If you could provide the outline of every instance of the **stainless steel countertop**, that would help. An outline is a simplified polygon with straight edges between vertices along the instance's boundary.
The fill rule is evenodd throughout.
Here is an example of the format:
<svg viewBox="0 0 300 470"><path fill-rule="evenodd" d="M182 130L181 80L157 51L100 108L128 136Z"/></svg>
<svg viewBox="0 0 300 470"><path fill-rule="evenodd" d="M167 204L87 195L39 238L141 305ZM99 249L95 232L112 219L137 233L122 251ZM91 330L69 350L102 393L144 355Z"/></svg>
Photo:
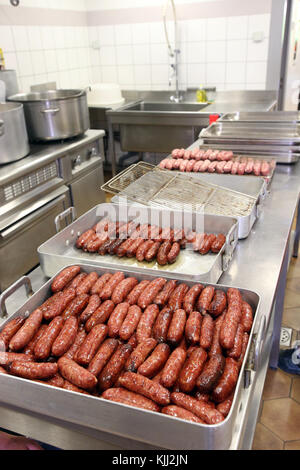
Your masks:
<svg viewBox="0 0 300 470"><path fill-rule="evenodd" d="M66 152L72 152L89 143L98 138L104 137L106 131L100 130L89 129L84 135L71 140L62 142L33 144L31 147L31 151L28 156L16 162L4 165L0 165L0 186L8 183L13 180L33 171L49 163L66 154Z"/></svg>

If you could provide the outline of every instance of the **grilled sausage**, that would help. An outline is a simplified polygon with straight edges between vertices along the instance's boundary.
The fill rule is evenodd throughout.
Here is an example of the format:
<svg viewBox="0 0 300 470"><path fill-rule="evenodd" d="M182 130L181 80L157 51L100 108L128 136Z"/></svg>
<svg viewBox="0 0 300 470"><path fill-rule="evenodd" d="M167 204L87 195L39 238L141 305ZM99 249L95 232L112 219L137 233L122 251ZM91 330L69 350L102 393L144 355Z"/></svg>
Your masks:
<svg viewBox="0 0 300 470"><path fill-rule="evenodd" d="M136 305L131 305L128 309L128 311L119 331L119 335L122 340L127 341L129 340L134 333L137 327L139 322L142 315L142 310Z"/></svg>
<svg viewBox="0 0 300 470"><path fill-rule="evenodd" d="M208 311L210 305L214 295L215 289L213 286L206 286L202 291L198 299L197 306L197 310L203 313L207 311Z"/></svg>
<svg viewBox="0 0 300 470"><path fill-rule="evenodd" d="M161 412L166 415L181 419L195 423L205 424L205 422L199 418L194 414L191 412L181 407L174 405L170 405L162 408Z"/></svg>
<svg viewBox="0 0 300 470"><path fill-rule="evenodd" d="M86 390L92 390L97 384L97 378L91 373L83 367L79 365L74 361L65 357L60 357L57 364L60 374L68 381L81 389Z"/></svg>
<svg viewBox="0 0 300 470"><path fill-rule="evenodd" d="M204 366L205 362L207 358L207 354L205 350L201 347L195 349L188 358L185 363L180 373L178 381L179 386L181 391L188 393L192 391L195 388L197 379L201 372Z"/></svg>
<svg viewBox="0 0 300 470"><path fill-rule="evenodd" d="M200 346L205 349L209 349L211 345L213 337L214 327L214 322L212 318L209 314L204 314L202 321L200 337Z"/></svg>
<svg viewBox="0 0 300 470"><path fill-rule="evenodd" d="M13 375L27 379L33 380L38 379L46 379L50 378L55 375L58 371L58 367L56 363L39 363L33 362L13 361L8 367L8 372Z"/></svg>
<svg viewBox="0 0 300 470"><path fill-rule="evenodd" d="M12 338L9 343L9 347L11 351L16 352L14 351L19 351L26 347L27 345L34 336L38 330L41 324L43 317L42 311L40 309L36 309L33 313L32 312L21 327L15 334Z"/></svg>
<svg viewBox="0 0 300 470"><path fill-rule="evenodd" d="M76 335L75 339L73 343L69 348L63 355L65 357L73 360L77 351L80 347L84 341L86 337L86 333L85 330L79 330ZM70 339L70 343L72 341L71 337Z"/></svg>
<svg viewBox="0 0 300 470"><path fill-rule="evenodd" d="M76 362L84 366L89 365L89 364L95 355L100 346L105 339L107 335L108 331L108 326L100 324L92 328L92 329L85 339L83 343L78 350L75 357Z"/></svg>
<svg viewBox="0 0 300 470"><path fill-rule="evenodd" d="M138 283L137 279L133 277L129 277L125 279L124 279L117 285L113 291L111 298L111 299L115 304L119 304L125 301L125 300L127 296Z"/></svg>
<svg viewBox="0 0 300 470"><path fill-rule="evenodd" d="M210 251L213 244L216 240L216 235L212 234L211 234L206 237L200 247L199 252L201 255L205 255L206 254Z"/></svg>
<svg viewBox="0 0 300 470"><path fill-rule="evenodd" d="M194 345L199 344L200 340L201 327L202 319L202 315L198 312L196 311L192 311L189 316L186 323L185 328L185 337L188 343L192 345Z"/></svg>
<svg viewBox="0 0 300 470"><path fill-rule="evenodd" d="M96 294L100 295L105 285L109 280L112 276L112 274L110 273L106 273L99 277L98 279L92 287L90 292L92 296L93 295Z"/></svg>
<svg viewBox="0 0 300 470"><path fill-rule="evenodd" d="M219 338L221 346L226 349L230 349L233 347L237 329L242 317L242 298L240 292L236 289L230 288L227 293L228 303L228 308L220 329L220 336Z"/></svg>
<svg viewBox="0 0 300 470"><path fill-rule="evenodd" d="M227 299L226 294L222 291L217 289L214 294L214 295L213 299L209 306L208 311L213 317L217 317L217 316L221 315L226 308L227 304Z"/></svg>
<svg viewBox="0 0 300 470"><path fill-rule="evenodd" d="M152 333L152 329L159 312L159 309L157 305L153 304L150 304L146 309L142 315L138 325L136 333L137 333L137 337L138 343L139 343L151 337Z"/></svg>
<svg viewBox="0 0 300 470"><path fill-rule="evenodd" d="M21 317L16 317L8 322L5 327L1 330L0 335L0 346L1 350L7 350L7 349L9 345L10 341L17 332L25 322L25 318Z"/></svg>
<svg viewBox="0 0 300 470"><path fill-rule="evenodd" d="M146 253L145 257L145 261L150 262L154 260L156 258L159 251L161 245L161 241L155 241L153 245L150 247Z"/></svg>
<svg viewBox="0 0 300 470"><path fill-rule="evenodd" d="M178 242L174 242L172 245L170 250L167 255L167 262L170 264L174 264L177 259L179 255L180 251L180 245Z"/></svg>
<svg viewBox="0 0 300 470"><path fill-rule="evenodd" d="M92 315L86 323L85 328L87 332L90 332L92 328L96 325L101 323L105 323L109 318L115 307L115 304L110 300L105 300L100 306Z"/></svg>
<svg viewBox="0 0 300 470"><path fill-rule="evenodd" d="M74 342L76 338L78 330L78 322L77 318L72 316L67 319L64 324L60 332L53 343L52 348L52 354L57 357L64 355L70 348Z"/></svg>
<svg viewBox="0 0 300 470"><path fill-rule="evenodd" d="M127 294L126 303L127 301L130 305L134 305L137 304L138 299L141 294L150 283L150 281L148 280L144 280L140 282L129 292L128 296Z"/></svg>
<svg viewBox="0 0 300 470"><path fill-rule="evenodd" d="M152 334L153 336L158 342L163 343L167 341L167 336L172 318L173 314L173 310L168 306L165 306L159 313L157 317L154 325Z"/></svg>
<svg viewBox="0 0 300 470"><path fill-rule="evenodd" d="M64 321L62 317L60 316L54 318L50 323L42 336L37 342L34 349L34 355L37 360L46 360L50 355L52 346L55 340L59 334L63 326Z"/></svg>
<svg viewBox="0 0 300 470"><path fill-rule="evenodd" d="M138 299L138 306L143 309L146 309L154 300L157 295L162 289L166 283L167 282L165 279L161 278L157 278L150 282L150 283L141 294L139 298Z"/></svg>
<svg viewBox="0 0 300 470"><path fill-rule="evenodd" d="M120 385L133 392L141 394L148 398L152 400L156 403L160 405L168 405L170 402L170 392L165 388L161 385L151 380L144 376L130 372L125 372L119 379Z"/></svg>
<svg viewBox="0 0 300 470"><path fill-rule="evenodd" d="M221 354L217 354L209 358L209 359L204 366L203 370L199 376L196 383L197 387L201 393L210 393L218 382L224 371L225 363L225 358Z"/></svg>
<svg viewBox="0 0 300 470"><path fill-rule="evenodd" d="M178 345L182 339L184 335L186 320L186 314L184 310L183 309L179 309L174 312L174 313L172 317L170 325L167 336L167 341L172 345Z"/></svg>
<svg viewBox="0 0 300 470"><path fill-rule="evenodd" d="M153 338L149 338L138 344L138 346L134 349L129 358L127 362L125 367L127 371L136 372L138 369L144 362L148 356L154 349L157 345L157 341Z"/></svg>
<svg viewBox="0 0 300 470"><path fill-rule="evenodd" d="M184 298L189 288L186 284L182 283L181 282L174 290L169 299L168 304L173 310L174 311L181 309L182 309L183 303Z"/></svg>
<svg viewBox="0 0 300 470"><path fill-rule="evenodd" d="M212 393L212 397L215 402L220 403L229 397L234 390L237 382L239 373L239 369L237 363L234 359L230 358L226 358L225 366L224 371L219 381L214 389Z"/></svg>
<svg viewBox="0 0 300 470"><path fill-rule="evenodd" d="M115 338L119 336L119 331L121 327L123 322L125 319L128 312L130 306L128 302L124 302L117 305L111 314L108 321L108 335L111 337L115 337Z"/></svg>
<svg viewBox="0 0 300 470"><path fill-rule="evenodd" d="M168 264L168 254L169 254L172 247L172 243L171 242L167 240L168 241L163 242L160 247L157 256L157 261L159 265L163 266L167 264Z"/></svg>
<svg viewBox="0 0 300 470"><path fill-rule="evenodd" d="M4 352L0 352L0 365L5 367L9 365L11 363L16 361L21 362L31 362L35 361L33 355L22 353Z"/></svg>
<svg viewBox="0 0 300 470"><path fill-rule="evenodd" d="M151 411L159 412L160 410L159 406L151 400L141 395L127 390L123 388L112 388L107 390L100 396L103 398L114 402L121 403L126 405L144 409Z"/></svg>
<svg viewBox="0 0 300 470"><path fill-rule="evenodd" d="M65 289L64 290L64 291L57 294L54 294L55 299L51 302L49 303L47 307L44 311L43 314L44 318L46 321L51 320L55 317L61 315L62 313L67 307L74 299L76 296L76 290L70 287Z"/></svg>
<svg viewBox="0 0 300 470"><path fill-rule="evenodd" d="M173 392L171 395L171 401L176 405L182 407L187 410L193 413L201 419L208 424L217 424L223 421L224 419L223 415L217 410L213 408L210 404L203 401L198 401L197 399L183 393L179 393Z"/></svg>
<svg viewBox="0 0 300 470"><path fill-rule="evenodd" d="M76 296L69 304L62 314L63 319L66 320L70 317L72 316L79 317L79 316L86 307L89 301L89 295L85 293Z"/></svg>
<svg viewBox="0 0 300 470"><path fill-rule="evenodd" d="M224 245L226 241L226 238L224 234L218 234L215 240L212 244L211 247L211 251L214 253L219 253Z"/></svg>
<svg viewBox="0 0 300 470"><path fill-rule="evenodd" d="M187 354L184 348L178 346L171 354L168 359L164 367L160 378L160 382L164 387L169 388L173 387L178 379L181 370L185 362Z"/></svg>
<svg viewBox="0 0 300 470"><path fill-rule="evenodd" d="M116 382L124 366L132 351L132 346L127 344L123 344L118 348L109 360L101 372L98 379L98 386L101 391L104 391L113 386Z"/></svg>
<svg viewBox="0 0 300 470"><path fill-rule="evenodd" d="M101 293L99 295L102 300L106 300L110 299L114 290L119 283L125 278L124 273L119 271L119 272L114 273L110 279L107 282L103 288Z"/></svg>
<svg viewBox="0 0 300 470"><path fill-rule="evenodd" d="M242 312L241 323L245 332L249 333L251 330L253 322L253 312L251 307L247 302L243 301L242 304Z"/></svg>
<svg viewBox="0 0 300 470"><path fill-rule="evenodd" d="M138 373L147 377L151 378L157 374L161 370L165 364L170 354L170 349L167 344L161 343L156 347L152 353L138 369Z"/></svg>
<svg viewBox="0 0 300 470"><path fill-rule="evenodd" d="M183 309L187 312L185 313L189 314L193 311L197 300L203 289L203 285L201 284L196 284L189 289L185 296L183 300Z"/></svg>
<svg viewBox="0 0 300 470"><path fill-rule="evenodd" d="M176 286L177 282L176 280L169 280L171 281L167 281L162 290L158 293L153 302L154 303L160 306L164 306L167 303L170 296L174 290Z"/></svg>
<svg viewBox="0 0 300 470"><path fill-rule="evenodd" d="M89 298L88 303L86 307L80 315L80 320L79 318L80 323L86 323L86 322L91 316L99 307L101 303L100 299L98 294L92 294Z"/></svg>
<svg viewBox="0 0 300 470"><path fill-rule="evenodd" d="M109 360L116 350L118 348L119 344L118 340L110 338L104 341L89 364L88 371L97 377L101 372Z"/></svg>
<svg viewBox="0 0 300 470"><path fill-rule="evenodd" d="M88 274L82 282L77 288L76 291L76 295L78 296L86 294L89 294L93 286L96 282L98 279L98 275L96 272L92 272Z"/></svg>
<svg viewBox="0 0 300 470"><path fill-rule="evenodd" d="M150 248L154 245L154 241L151 239L149 240L145 240L143 241L145 242L141 243L136 252L136 258L139 262L143 262L145 259L145 257Z"/></svg>

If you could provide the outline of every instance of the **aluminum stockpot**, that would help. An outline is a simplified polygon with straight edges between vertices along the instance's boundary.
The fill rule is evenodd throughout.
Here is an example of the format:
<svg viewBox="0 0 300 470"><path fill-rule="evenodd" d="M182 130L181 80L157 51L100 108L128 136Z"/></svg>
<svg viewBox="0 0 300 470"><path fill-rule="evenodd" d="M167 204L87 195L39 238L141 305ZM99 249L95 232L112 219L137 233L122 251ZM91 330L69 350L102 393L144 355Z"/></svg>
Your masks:
<svg viewBox="0 0 300 470"><path fill-rule="evenodd" d="M87 99L87 94L85 90L74 89L76 90L51 90L44 92L31 92L27 94L19 94L8 97L8 101L18 102L24 104L24 109L27 128L30 141L46 141L61 140L75 137L83 134L90 128L89 113Z"/></svg>
<svg viewBox="0 0 300 470"><path fill-rule="evenodd" d="M0 121L2 121L2 126L0 123L0 164L10 163L21 159L29 154L30 149L29 147L28 136L26 128L23 105L18 103L7 103L0 103Z"/></svg>

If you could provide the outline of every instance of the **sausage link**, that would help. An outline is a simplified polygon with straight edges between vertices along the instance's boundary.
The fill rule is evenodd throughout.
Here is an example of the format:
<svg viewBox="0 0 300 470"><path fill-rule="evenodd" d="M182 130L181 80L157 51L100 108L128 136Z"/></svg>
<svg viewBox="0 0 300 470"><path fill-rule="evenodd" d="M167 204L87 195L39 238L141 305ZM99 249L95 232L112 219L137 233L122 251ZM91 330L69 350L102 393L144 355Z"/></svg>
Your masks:
<svg viewBox="0 0 300 470"><path fill-rule="evenodd" d="M166 344L162 343L157 346L152 353L138 369L138 373L147 377L151 378L157 374L161 370L165 364L170 354L170 347Z"/></svg>
<svg viewBox="0 0 300 470"><path fill-rule="evenodd" d="M217 405L216 409L220 412L221 412L224 417L227 417L230 411L232 405L234 394L233 392L229 397L222 402Z"/></svg>
<svg viewBox="0 0 300 470"><path fill-rule="evenodd" d="M92 294L89 298L88 303L86 307L80 315L79 319L80 323L86 323L86 322L99 307L101 303L99 296L100 295L94 294Z"/></svg>
<svg viewBox="0 0 300 470"><path fill-rule="evenodd" d="M206 286L202 291L198 299L197 306L197 310L201 312L201 313L204 312L208 311L210 305L214 295L215 289L213 286Z"/></svg>
<svg viewBox="0 0 300 470"><path fill-rule="evenodd" d="M121 327L123 322L125 319L128 312L130 306L129 303L125 302L117 305L111 314L108 321L108 335L115 338L119 336L119 331Z"/></svg>
<svg viewBox="0 0 300 470"><path fill-rule="evenodd" d="M114 239L108 238L100 247L98 251L98 254L101 256L103 256L108 253L111 248L115 243L118 239Z"/></svg>
<svg viewBox="0 0 300 470"><path fill-rule="evenodd" d="M224 371L225 363L225 359L223 355L218 354L209 358L209 359L204 366L203 370L199 376L196 383L197 387L201 393L210 393L216 385L222 375Z"/></svg>
<svg viewBox="0 0 300 470"><path fill-rule="evenodd" d="M117 271L119 272L114 273L110 279L107 282L103 288L101 294L100 292L100 297L102 300L106 300L110 299L115 288L125 277L123 272Z"/></svg>
<svg viewBox="0 0 300 470"><path fill-rule="evenodd" d="M127 296L126 300L130 305L134 305L137 304L138 299L141 294L150 283L150 281L148 280L143 280L136 285Z"/></svg>
<svg viewBox="0 0 300 470"><path fill-rule="evenodd" d="M195 388L197 379L203 369L205 362L207 358L207 354L205 350L201 347L195 349L188 358L185 363L180 373L178 381L179 386L181 391L188 393L192 391Z"/></svg>
<svg viewBox="0 0 300 470"><path fill-rule="evenodd" d="M162 230L161 235L161 239L165 241L173 242L174 236L174 230L169 227L166 227Z"/></svg>
<svg viewBox="0 0 300 470"><path fill-rule="evenodd" d="M104 391L109 388L113 387L117 380L124 367L126 362L130 355L132 351L132 347L127 344L123 344L117 349L103 369L99 376L98 381L98 386L101 391Z"/></svg>
<svg viewBox="0 0 300 470"><path fill-rule="evenodd" d="M34 355L37 360L46 360L50 355L52 346L55 340L59 334L63 326L64 321L62 317L60 316L54 318L47 327L43 335L37 342L34 349Z"/></svg>
<svg viewBox="0 0 300 470"><path fill-rule="evenodd" d="M214 389L212 393L212 398L215 402L220 403L224 401L225 399L229 397L234 390L238 379L239 371L238 364L234 359L230 358L226 358L225 366L224 371L219 381Z"/></svg>
<svg viewBox="0 0 300 470"><path fill-rule="evenodd" d="M92 296L93 295L96 294L100 295L105 285L109 280L112 276L112 274L110 273L106 273L101 276L98 279L92 287L90 292Z"/></svg>
<svg viewBox="0 0 300 470"><path fill-rule="evenodd" d="M215 354L222 354L222 348L220 344L219 338L221 326L226 312L226 310L225 310L222 315L217 318L214 323L214 331L212 340L209 351L209 356L211 356Z"/></svg>
<svg viewBox="0 0 300 470"><path fill-rule="evenodd" d="M154 303L160 306L165 306L168 301L170 296L174 290L176 286L177 282L176 280L169 280L171 281L167 281L162 290L158 293L153 302Z"/></svg>
<svg viewBox="0 0 300 470"><path fill-rule="evenodd" d="M141 243L136 252L136 257L137 261L142 262L145 260L146 253L147 253L152 246L153 246L154 242L151 238L150 240L145 240L143 241L145 242Z"/></svg>
<svg viewBox="0 0 300 470"><path fill-rule="evenodd" d="M85 330L79 330L73 343L69 348L62 356L73 360L77 351L83 343L86 337L86 333Z"/></svg>
<svg viewBox="0 0 300 470"><path fill-rule="evenodd" d="M77 318L72 316L67 319L64 324L60 332L53 343L52 348L52 353L55 357L59 357L64 355L70 348L74 342L76 338L78 330L78 322Z"/></svg>
<svg viewBox="0 0 300 470"><path fill-rule="evenodd" d="M15 334L12 338L9 343L9 347L11 351L19 351L25 348L34 336L40 327L43 317L42 311L39 309L37 309L33 312L32 312L21 327Z"/></svg>
<svg viewBox="0 0 300 470"><path fill-rule="evenodd" d="M193 246L193 250L197 252L199 252L200 249L207 235L206 233L198 233L190 232L189 237L188 235L188 240Z"/></svg>
<svg viewBox="0 0 300 470"><path fill-rule="evenodd" d="M48 326L49 325L44 324L43 323L32 339L23 351L26 354L33 355L34 353L34 349L37 343L44 333Z"/></svg>
<svg viewBox="0 0 300 470"><path fill-rule="evenodd" d="M155 403L151 400L145 397L140 394L135 393L122 388L112 388L106 390L101 396L102 398L119 403L125 404L126 405L144 409L151 411L158 412L160 411L160 407Z"/></svg>
<svg viewBox="0 0 300 470"><path fill-rule="evenodd" d="M119 304L125 301L125 300L127 296L138 283L137 279L133 277L129 277L127 278L122 280L115 288L112 294L111 299L115 304Z"/></svg>
<svg viewBox="0 0 300 470"><path fill-rule="evenodd" d="M74 298L63 312L62 315L63 319L66 320L70 317L72 316L79 317L79 316L86 307L89 301L89 295L85 293L78 295Z"/></svg>
<svg viewBox="0 0 300 470"><path fill-rule="evenodd" d="M127 344L131 345L133 349L134 350L138 345L138 343L136 333L134 333L129 339Z"/></svg>
<svg viewBox="0 0 300 470"><path fill-rule="evenodd" d="M162 408L161 412L166 415L192 422L194 423L205 424L205 422L196 416L196 415L189 411L181 407L175 405L171 405L166 407Z"/></svg>
<svg viewBox="0 0 300 470"><path fill-rule="evenodd" d="M183 309L179 309L174 312L174 313L171 320L170 326L168 331L167 338L168 343L169 343L174 346L179 344L182 339L184 335L185 328L186 322L186 314L184 310Z"/></svg>
<svg viewBox="0 0 300 470"><path fill-rule="evenodd" d="M168 405L170 402L170 392L165 388L161 385L144 376L130 372L125 372L119 379L120 385L125 388L136 393L142 394L142 395L160 405Z"/></svg>
<svg viewBox="0 0 300 470"><path fill-rule="evenodd" d="M137 250L143 245L145 241L144 237L141 236L134 240L134 241L130 246L127 251L126 254L127 257L130 258L136 257Z"/></svg>
<svg viewBox="0 0 300 470"><path fill-rule="evenodd" d="M1 350L7 350L8 347L10 342L13 337L25 322L25 318L23 317L16 317L8 322L5 327L1 330L0 335L0 346Z"/></svg>
<svg viewBox="0 0 300 470"><path fill-rule="evenodd" d="M105 300L100 306L92 315L86 323L85 328L87 332L90 332L92 328L96 325L101 323L105 323L109 318L115 307L115 304L110 300Z"/></svg>
<svg viewBox="0 0 300 470"><path fill-rule="evenodd" d="M75 357L75 361L81 365L85 366L89 364L95 355L100 346L105 339L107 335L108 331L108 327L102 324L98 324L93 328L85 339L83 343L78 350Z"/></svg>
<svg viewBox="0 0 300 470"><path fill-rule="evenodd" d="M55 317L61 315L62 313L67 307L74 299L76 296L76 290L71 287L66 289L63 292L54 295L55 299L51 302L50 303L47 308L44 312L43 314L46 321L51 320Z"/></svg>
<svg viewBox="0 0 300 470"><path fill-rule="evenodd" d="M176 242L175 241L172 245L170 250L167 255L167 260L169 264L174 264L177 259L179 255L181 247L180 248L180 243Z"/></svg>
<svg viewBox="0 0 300 470"><path fill-rule="evenodd" d="M123 257L126 255L127 251L134 242L135 241L134 239L130 237L121 244L117 249L115 254L119 257Z"/></svg>
<svg viewBox="0 0 300 470"><path fill-rule="evenodd" d="M212 317L208 314L204 314L202 321L200 337L200 346L205 349L209 349L211 345L213 337L214 329L214 322Z"/></svg>
<svg viewBox="0 0 300 470"><path fill-rule="evenodd" d="M188 290L183 300L183 309L187 312L185 313L190 314L194 309L197 300L203 289L204 288L202 284L196 284Z"/></svg>
<svg viewBox="0 0 300 470"><path fill-rule="evenodd" d="M97 377L100 373L116 350L119 345L118 340L114 339L108 339L103 342L93 358L89 364L88 371Z"/></svg>
<svg viewBox="0 0 300 470"><path fill-rule="evenodd" d="M97 378L87 370L83 367L79 365L74 361L65 357L60 357L57 364L60 374L68 381L74 385L84 390L92 390L97 384Z"/></svg>
<svg viewBox="0 0 300 470"><path fill-rule="evenodd" d="M213 299L209 306L208 311L213 317L217 317L217 316L221 315L226 308L227 304L227 299L226 294L222 291L217 289L214 294L214 295Z"/></svg>
<svg viewBox="0 0 300 470"><path fill-rule="evenodd" d="M93 238L87 243L86 250L91 253L95 253L99 251L99 250L103 245L109 238L109 236L107 232L102 232L104 233L97 233L95 238Z"/></svg>
<svg viewBox="0 0 300 470"><path fill-rule="evenodd" d="M90 393L78 387L72 383L67 380L64 380L64 383L62 388L66 390L83 394L90 395Z"/></svg>
<svg viewBox="0 0 300 470"><path fill-rule="evenodd" d="M76 242L76 247L79 249L83 249L84 246L91 237L95 235L95 231L92 229L90 229L79 236Z"/></svg>
<svg viewBox="0 0 300 470"><path fill-rule="evenodd" d="M223 421L224 419L223 415L209 404L204 401L199 401L195 398L180 392L179 393L173 392L171 395L171 401L176 405L184 408L193 413L201 419L208 424L217 424Z"/></svg>
<svg viewBox="0 0 300 470"><path fill-rule="evenodd" d="M208 253L211 249L212 245L215 241L216 239L216 235L212 234L211 234L206 237L200 247L199 252L202 255L204 255Z"/></svg>
<svg viewBox="0 0 300 470"><path fill-rule="evenodd" d="M154 325L152 334L153 336L158 342L163 343L167 341L167 336L172 318L173 314L173 310L168 306L165 306L159 313L156 320Z"/></svg>
<svg viewBox="0 0 300 470"><path fill-rule="evenodd" d="M138 344L146 339L151 337L152 333L152 329L159 312L159 309L157 305L153 304L150 304L146 309L142 315L138 325L136 333L137 333L137 336Z"/></svg>
<svg viewBox="0 0 300 470"><path fill-rule="evenodd" d="M242 304L242 312L241 323L245 332L249 333L251 330L253 322L253 311L251 307L247 302L243 301Z"/></svg>
<svg viewBox="0 0 300 470"><path fill-rule="evenodd" d="M58 367L56 363L39 363L33 362L13 361L8 367L8 372L13 375L27 379L33 380L38 379L43 380L41 379L46 379L50 378L55 375L58 371Z"/></svg>
<svg viewBox="0 0 300 470"><path fill-rule="evenodd" d="M150 247L146 253L145 257L145 261L150 262L154 260L157 256L161 245L161 241L155 241L153 245Z"/></svg>
<svg viewBox="0 0 300 470"><path fill-rule="evenodd" d="M56 293L57 292L63 290L66 285L71 281L73 280L73 278L79 274L81 269L80 266L72 266L64 269L56 276L52 282L51 287L52 292Z"/></svg>
<svg viewBox="0 0 300 470"><path fill-rule="evenodd" d="M172 243L170 241L166 241L162 243L157 254L157 261L159 265L163 266L167 264L168 264L168 255L172 247Z"/></svg>
<svg viewBox="0 0 300 470"><path fill-rule="evenodd" d="M237 328L236 334L235 336L234 343L233 347L229 350L227 350L227 356L238 360L242 353L242 349L244 330L243 325L240 323Z"/></svg>
<svg viewBox="0 0 300 470"><path fill-rule="evenodd" d="M23 353L4 352L0 352L0 365L4 367L7 366L11 363L16 361L21 362L33 362L35 358L31 355Z"/></svg>
<svg viewBox="0 0 300 470"><path fill-rule="evenodd" d="M194 345L199 344L200 340L201 327L202 321L202 316L199 312L195 311L192 311L189 316L186 323L185 328L185 337L188 343L192 345Z"/></svg>
<svg viewBox="0 0 300 470"><path fill-rule="evenodd" d="M214 253L219 253L226 242L226 238L224 234L218 234L215 240L212 244L211 247L211 251Z"/></svg>
<svg viewBox="0 0 300 470"><path fill-rule="evenodd" d="M127 314L123 322L119 331L119 335L122 340L127 341L131 338L135 331L142 315L142 310L136 305L131 305L128 310Z"/></svg>
<svg viewBox="0 0 300 470"><path fill-rule="evenodd" d="M242 301L240 293L237 289L228 289L229 294L227 294L228 300L228 308L221 327L219 340L222 347L229 349L233 348L237 329L242 317Z"/></svg>
<svg viewBox="0 0 300 470"><path fill-rule="evenodd" d="M182 283L181 282L174 290L169 299L168 304L173 310L174 311L181 309L182 309L183 305L183 301L186 294L189 289L189 288L186 284Z"/></svg>
<svg viewBox="0 0 300 470"><path fill-rule="evenodd" d="M154 300L157 295L162 289L166 283L166 279L161 278L157 278L150 282L150 283L141 294L139 298L138 299L138 306L143 309L146 309Z"/></svg>
<svg viewBox="0 0 300 470"><path fill-rule="evenodd" d="M88 274L83 272L79 274L65 287L69 287L76 290L79 285L80 285L87 275Z"/></svg>
<svg viewBox="0 0 300 470"><path fill-rule="evenodd" d="M93 286L96 282L98 279L98 275L96 272L92 272L87 275L87 276L77 288L76 290L76 294L77 296L85 294L89 294Z"/></svg>
<svg viewBox="0 0 300 470"><path fill-rule="evenodd" d="M241 368L246 352L249 339L249 336L247 332L244 332L243 336L242 345L242 351L240 356L237 361L237 362L239 369Z"/></svg>
<svg viewBox="0 0 300 470"><path fill-rule="evenodd" d="M138 369L144 362L148 356L154 349L157 345L157 341L153 338L149 338L138 344L138 346L134 349L126 363L125 368L127 371L136 372Z"/></svg>
<svg viewBox="0 0 300 470"><path fill-rule="evenodd" d="M169 388L173 387L178 379L181 370L185 362L187 354L183 347L177 347L171 354L168 359L164 367L160 378L160 382L165 388Z"/></svg>

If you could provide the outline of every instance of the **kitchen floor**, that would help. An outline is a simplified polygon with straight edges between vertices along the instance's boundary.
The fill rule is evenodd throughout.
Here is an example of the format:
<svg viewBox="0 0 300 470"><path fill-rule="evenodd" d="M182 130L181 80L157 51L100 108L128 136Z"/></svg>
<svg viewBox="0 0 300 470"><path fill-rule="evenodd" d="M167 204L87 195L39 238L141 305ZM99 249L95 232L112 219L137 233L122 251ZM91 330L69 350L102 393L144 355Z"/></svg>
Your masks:
<svg viewBox="0 0 300 470"><path fill-rule="evenodd" d="M252 449L255 450L300 450L300 376L290 374L286 373L279 369L275 370L269 369L267 375L264 388L260 412ZM290 349L295 340L300 339L300 249L298 258L292 258L288 274L286 289L282 327L293 330L292 332L288 330L287 333L291 333L291 341L290 346L280 346L284 349L288 348Z"/></svg>

